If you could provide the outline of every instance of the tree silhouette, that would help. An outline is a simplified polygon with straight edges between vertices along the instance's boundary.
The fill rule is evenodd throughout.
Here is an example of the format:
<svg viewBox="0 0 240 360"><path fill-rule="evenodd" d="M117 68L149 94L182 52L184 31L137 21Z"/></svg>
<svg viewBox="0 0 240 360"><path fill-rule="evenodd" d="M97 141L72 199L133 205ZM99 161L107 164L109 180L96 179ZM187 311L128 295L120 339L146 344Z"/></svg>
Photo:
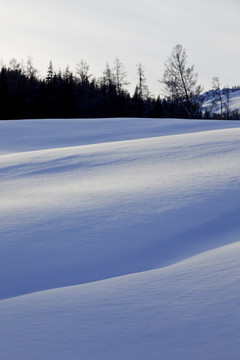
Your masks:
<svg viewBox="0 0 240 360"><path fill-rule="evenodd" d="M200 105L199 98L202 91L202 87L197 84L198 74L194 70L194 65L189 67L187 64L187 57L185 49L183 49L182 45L179 44L174 47L170 56L165 64L165 69L162 81L161 82L164 86L165 92L167 96L177 104L180 109L185 111L188 117L195 117L197 113L199 116L199 109Z"/></svg>

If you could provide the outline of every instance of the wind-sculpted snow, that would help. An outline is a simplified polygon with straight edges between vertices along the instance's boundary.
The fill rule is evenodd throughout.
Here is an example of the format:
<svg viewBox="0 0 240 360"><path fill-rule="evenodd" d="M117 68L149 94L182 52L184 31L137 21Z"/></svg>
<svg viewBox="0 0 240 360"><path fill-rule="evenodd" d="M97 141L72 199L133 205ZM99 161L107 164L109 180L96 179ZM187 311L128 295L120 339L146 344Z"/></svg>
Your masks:
<svg viewBox="0 0 240 360"><path fill-rule="evenodd" d="M0 154L21 152L35 150L39 150L84 145L103 143L115 141L129 140L162 136L220 129L239 128L239 122L229 122L210 120L206 121L200 120L162 119L135 119L121 118L113 119L70 119L66 120L58 119L51 119L11 121L0 121Z"/></svg>
<svg viewBox="0 0 240 360"><path fill-rule="evenodd" d="M153 360L166 359L176 360L180 359L213 360L237 359L239 352L239 334L240 330L239 311L240 292L239 288L240 276L239 261L240 243L238 242L197 256L166 268L146 272L78 286L52 290L1 301L0 316L0 335L1 341L0 354L3 359L35 360L50 359L92 359L96 360L115 359L149 359Z"/></svg>
<svg viewBox="0 0 240 360"><path fill-rule="evenodd" d="M238 311L240 292L239 288L240 188L240 123L218 121L126 119L92 120L59 120L0 122L0 132L3 137L0 147L0 224L1 228L0 249L0 358L13 360L30 359L182 359L236 359L240 321Z"/></svg>

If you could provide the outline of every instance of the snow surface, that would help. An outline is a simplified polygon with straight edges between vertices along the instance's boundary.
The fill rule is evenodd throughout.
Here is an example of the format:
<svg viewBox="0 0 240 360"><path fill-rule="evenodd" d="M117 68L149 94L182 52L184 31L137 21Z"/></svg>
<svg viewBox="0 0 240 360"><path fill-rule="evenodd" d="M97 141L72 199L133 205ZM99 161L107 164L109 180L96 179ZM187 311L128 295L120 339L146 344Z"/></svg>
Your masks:
<svg viewBox="0 0 240 360"><path fill-rule="evenodd" d="M173 359L223 359L238 360L240 349L240 315L239 311L240 291L239 285L240 277L240 146L240 122L160 119L99 119L95 120L33 120L0 122L0 229L0 358L4 360L57 359Z"/></svg>

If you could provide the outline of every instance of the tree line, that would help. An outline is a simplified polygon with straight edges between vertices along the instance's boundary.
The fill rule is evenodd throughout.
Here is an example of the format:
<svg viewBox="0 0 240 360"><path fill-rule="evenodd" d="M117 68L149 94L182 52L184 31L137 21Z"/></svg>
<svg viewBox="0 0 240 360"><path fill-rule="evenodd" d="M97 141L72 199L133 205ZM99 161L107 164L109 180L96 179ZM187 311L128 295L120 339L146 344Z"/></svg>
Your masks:
<svg viewBox="0 0 240 360"><path fill-rule="evenodd" d="M107 63L102 76L98 79L91 75L87 64L83 59L78 63L74 74L68 67L63 71L55 72L52 61L50 61L46 77L41 78L37 69L34 67L31 59L29 59L26 65L19 63L16 59L12 59L8 66L2 65L0 72L0 119L45 118L82 118L105 117L160 117L164 116L162 109L162 103L159 98L156 99L149 95L142 65L138 64L138 82L136 86L134 94L131 96L128 90L128 86L127 75L123 65L118 58L115 60L112 68Z"/></svg>
<svg viewBox="0 0 240 360"><path fill-rule="evenodd" d="M176 45L166 63L163 77L160 82L164 88L166 96L162 99L151 96L146 82L144 68L140 62L137 66L137 83L132 96L127 88L129 84L124 66L117 57L112 66L107 63L101 77L97 78L91 74L87 63L83 59L78 63L74 74L67 65L64 71L55 71L51 60L49 64L46 76L42 79L30 58L25 65L14 59L10 60L9 65L2 65L0 69L0 119L61 118L85 118L108 117L157 117L199 118L206 117L201 108L203 100L201 96L202 88L197 82L197 74L193 66L188 66L186 52L181 45ZM207 116L211 117L210 111Z"/></svg>

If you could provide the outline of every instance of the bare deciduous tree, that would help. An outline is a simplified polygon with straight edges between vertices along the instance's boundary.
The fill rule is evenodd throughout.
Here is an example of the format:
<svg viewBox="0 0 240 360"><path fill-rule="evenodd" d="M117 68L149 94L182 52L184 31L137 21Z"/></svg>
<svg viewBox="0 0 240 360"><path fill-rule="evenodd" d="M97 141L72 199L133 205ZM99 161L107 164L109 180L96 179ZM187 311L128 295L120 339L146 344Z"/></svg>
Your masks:
<svg viewBox="0 0 240 360"><path fill-rule="evenodd" d="M222 118L223 114L223 99L222 95L221 86L220 82L219 77L216 76L212 78L212 89L214 92L214 97L212 101L212 110L218 106L219 104L220 106L220 115Z"/></svg>
<svg viewBox="0 0 240 360"><path fill-rule="evenodd" d="M148 86L146 84L146 79L143 65L140 63L138 63L137 67L138 83L135 89L135 94L141 99L147 99L150 95Z"/></svg>
<svg viewBox="0 0 240 360"><path fill-rule="evenodd" d="M30 57L28 57L27 64L25 70L25 75L30 79L38 77L38 70L34 67L33 63L33 59Z"/></svg>
<svg viewBox="0 0 240 360"><path fill-rule="evenodd" d="M81 59L81 60L76 66L76 71L77 77L82 85L88 82L92 75L90 74L89 73L89 67L85 60Z"/></svg>
<svg viewBox="0 0 240 360"><path fill-rule="evenodd" d="M119 96L123 90L124 92L125 87L129 85L129 83L127 80L127 73L125 70L124 66L119 59L120 58L116 58L114 61L114 65L112 71L114 83L116 87L117 93Z"/></svg>
<svg viewBox="0 0 240 360"><path fill-rule="evenodd" d="M201 106L200 95L202 91L202 87L197 84L198 74L194 70L194 65L190 66L187 65L187 57L185 49L184 50L181 44L177 44L173 49L171 54L165 64L165 69L162 81L161 82L164 86L165 94L171 99L179 103L185 110L189 117L195 117Z"/></svg>
<svg viewBox="0 0 240 360"><path fill-rule="evenodd" d="M230 107L230 90L228 86L227 86L225 90L225 94L226 98L224 103L224 107L226 115L225 115L228 120L230 117L231 110Z"/></svg>

